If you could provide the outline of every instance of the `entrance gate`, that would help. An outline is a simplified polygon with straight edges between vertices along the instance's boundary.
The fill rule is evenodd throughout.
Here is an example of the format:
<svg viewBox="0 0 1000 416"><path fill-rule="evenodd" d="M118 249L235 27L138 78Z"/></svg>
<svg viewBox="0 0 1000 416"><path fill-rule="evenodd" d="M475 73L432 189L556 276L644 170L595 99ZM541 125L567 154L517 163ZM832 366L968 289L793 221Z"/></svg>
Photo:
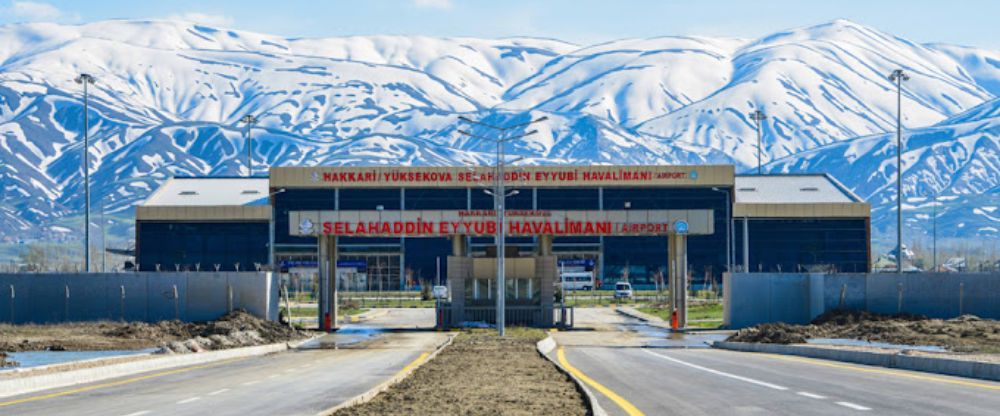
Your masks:
<svg viewBox="0 0 1000 416"><path fill-rule="evenodd" d="M497 228L495 213L490 210L462 210L358 211L329 211L293 211L289 213L290 234L294 236L312 236L318 239L319 276L320 280L319 319L321 329L330 330L336 327L337 285L333 284L338 256L336 237L451 237L453 244L452 255L448 257L448 279L451 297L449 324L454 325L474 317L480 308L471 302L478 299L472 293L476 281L495 279L492 273L495 258L470 258L467 236L495 236ZM538 296L523 304L510 305L507 309L530 308L531 312L523 313L531 326L551 326L554 286L558 270L552 244L553 236L668 236L668 273L670 288L687 287L687 235L711 235L714 231L713 210L551 210L507 210L504 230L512 237L537 237L537 249L533 257L513 258L508 270L514 281L523 281ZM671 302L682 325L686 322L686 290L672 290Z"/></svg>

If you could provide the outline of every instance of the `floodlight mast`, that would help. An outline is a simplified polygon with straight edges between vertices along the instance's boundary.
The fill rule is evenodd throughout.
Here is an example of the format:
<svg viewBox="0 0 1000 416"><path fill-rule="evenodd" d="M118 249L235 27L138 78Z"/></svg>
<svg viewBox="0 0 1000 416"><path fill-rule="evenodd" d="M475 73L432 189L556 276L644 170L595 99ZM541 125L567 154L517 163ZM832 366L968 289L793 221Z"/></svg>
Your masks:
<svg viewBox="0 0 1000 416"><path fill-rule="evenodd" d="M896 174L897 190L897 244L896 248L897 264L897 274L902 274L903 264L902 235L902 189L901 185L902 169L901 157L902 151L901 137L902 133L901 120L901 87L903 81L907 81L911 78L901 69L895 69L889 76L889 80L896 84L897 94L897 156L897 170Z"/></svg>
<svg viewBox="0 0 1000 416"><path fill-rule="evenodd" d="M523 134L511 136L505 135L508 131L544 121L549 119L545 116L523 123L504 127L492 125L460 116L460 120L470 124L498 131L499 137L486 137L473 134L463 130L458 130L458 133L471 137L494 142L496 146L496 164L494 171L493 192L496 222L497 279L495 320L498 334L502 338L505 334L505 201L507 197L512 196L517 192L508 194L505 189L505 165L509 162L505 160L504 143L539 133L535 129Z"/></svg>
<svg viewBox="0 0 1000 416"><path fill-rule="evenodd" d="M84 110L83 114L84 122L84 141L82 163L83 167L84 185L85 212L84 258L85 265L84 270L87 274L91 271L90 252L90 192L89 169L89 95L88 86L95 84L95 78L87 73L83 73L73 80L79 84L83 84L84 106Z"/></svg>
<svg viewBox="0 0 1000 416"><path fill-rule="evenodd" d="M245 124L246 128L244 134L246 140L247 152L248 177L253 177L253 157L252 128L259 121L257 117L251 114L247 114L239 120L241 122Z"/></svg>
<svg viewBox="0 0 1000 416"><path fill-rule="evenodd" d="M748 114L750 118L755 121L755 124L757 136L757 155L758 175L762 174L762 130L761 125L763 121L767 119L767 115L760 110L756 110Z"/></svg>

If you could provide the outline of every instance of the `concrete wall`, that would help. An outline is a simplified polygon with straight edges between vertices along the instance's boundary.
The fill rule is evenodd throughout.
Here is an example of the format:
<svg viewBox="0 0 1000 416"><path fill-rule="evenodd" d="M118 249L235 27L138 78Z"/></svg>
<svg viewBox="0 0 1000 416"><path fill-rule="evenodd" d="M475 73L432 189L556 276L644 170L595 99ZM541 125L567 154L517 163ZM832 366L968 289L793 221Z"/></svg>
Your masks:
<svg viewBox="0 0 1000 416"><path fill-rule="evenodd" d="M49 323L71 321L120 320L153 322L161 320L179 319L185 321L201 321L215 319L233 309L244 309L259 317L276 320L278 316L278 284L269 272L163 272L141 272L137 273L44 273L0 274L0 322L29 323Z"/></svg>
<svg viewBox="0 0 1000 416"><path fill-rule="evenodd" d="M1000 274L943 273L889 274L818 274L739 273L724 276L724 291L725 295L724 320L729 328L741 328L767 322L783 322L797 324L805 324L824 312L840 308L863 310L884 314L909 313L947 319L964 314L971 314L990 319L1000 319Z"/></svg>

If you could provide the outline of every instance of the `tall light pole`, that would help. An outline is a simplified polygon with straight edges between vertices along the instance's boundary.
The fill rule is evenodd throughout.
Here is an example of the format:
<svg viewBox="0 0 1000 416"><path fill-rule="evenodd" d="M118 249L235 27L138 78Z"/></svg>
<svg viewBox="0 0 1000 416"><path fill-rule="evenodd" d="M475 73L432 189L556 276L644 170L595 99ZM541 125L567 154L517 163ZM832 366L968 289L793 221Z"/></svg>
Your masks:
<svg viewBox="0 0 1000 416"><path fill-rule="evenodd" d="M937 273L937 229L936 225L937 219L937 213L938 195L939 194L935 193L932 205L932 259L933 267L932 271Z"/></svg>
<svg viewBox="0 0 1000 416"><path fill-rule="evenodd" d="M767 115L760 110L756 110L748 114L751 119L755 121L756 130L757 136L757 155L758 175L762 174L762 129L761 125L765 119L766 121Z"/></svg>
<svg viewBox="0 0 1000 416"><path fill-rule="evenodd" d="M501 127L475 121L460 115L460 120L470 124L488 128L497 132L500 137L487 137L479 136L463 130L457 130L461 134L472 137L494 142L496 146L496 165L494 169L494 188L493 192L496 221L497 273L496 325L499 337L505 336L505 203L506 198L514 194L506 194L505 185L505 167L507 163L504 152L504 144L510 141L522 138L537 133L537 130L532 130L522 134L510 136L506 133L512 130L547 120L546 116L524 123Z"/></svg>
<svg viewBox="0 0 1000 416"><path fill-rule="evenodd" d="M247 152L248 177L253 177L253 156L252 133L253 126L258 123L258 118L252 114L247 114L239 120L241 122L245 124L245 128L244 135L246 140Z"/></svg>
<svg viewBox="0 0 1000 416"><path fill-rule="evenodd" d="M901 83L910 79L908 75L904 73L902 69L895 69L889 76L890 81L896 82L897 96L897 179L897 261L897 274L902 274L903 265L902 236L902 189L901 185L902 169L901 158L902 150L901 135L902 137L901 114Z"/></svg>
<svg viewBox="0 0 1000 416"><path fill-rule="evenodd" d="M85 73L81 73L75 80L76 83L83 85L84 105L84 142L82 160L84 179L85 219L84 251L85 271L87 273L91 272L90 257L90 192L89 169L89 95L88 86L95 83L94 77Z"/></svg>

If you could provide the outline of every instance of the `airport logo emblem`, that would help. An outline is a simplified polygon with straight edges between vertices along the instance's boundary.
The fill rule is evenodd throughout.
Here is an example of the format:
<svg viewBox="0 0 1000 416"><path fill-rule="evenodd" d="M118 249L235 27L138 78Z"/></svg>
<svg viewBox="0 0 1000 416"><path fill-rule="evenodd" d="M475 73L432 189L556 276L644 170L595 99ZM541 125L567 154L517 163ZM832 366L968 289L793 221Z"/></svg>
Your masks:
<svg viewBox="0 0 1000 416"><path fill-rule="evenodd" d="M687 234L689 230L689 226L687 222L684 220L677 220L674 224L674 229L676 234Z"/></svg>
<svg viewBox="0 0 1000 416"><path fill-rule="evenodd" d="M693 180L695 180L698 178L698 174L696 170L692 170L689 174L689 178Z"/></svg>
<svg viewBox="0 0 1000 416"><path fill-rule="evenodd" d="M320 182L321 177L319 173L314 171L313 173L312 171L311 178L313 183L317 183Z"/></svg>
<svg viewBox="0 0 1000 416"><path fill-rule="evenodd" d="M300 234L309 235L307 234L312 234L314 224L310 219L305 218L300 221L299 228Z"/></svg>

